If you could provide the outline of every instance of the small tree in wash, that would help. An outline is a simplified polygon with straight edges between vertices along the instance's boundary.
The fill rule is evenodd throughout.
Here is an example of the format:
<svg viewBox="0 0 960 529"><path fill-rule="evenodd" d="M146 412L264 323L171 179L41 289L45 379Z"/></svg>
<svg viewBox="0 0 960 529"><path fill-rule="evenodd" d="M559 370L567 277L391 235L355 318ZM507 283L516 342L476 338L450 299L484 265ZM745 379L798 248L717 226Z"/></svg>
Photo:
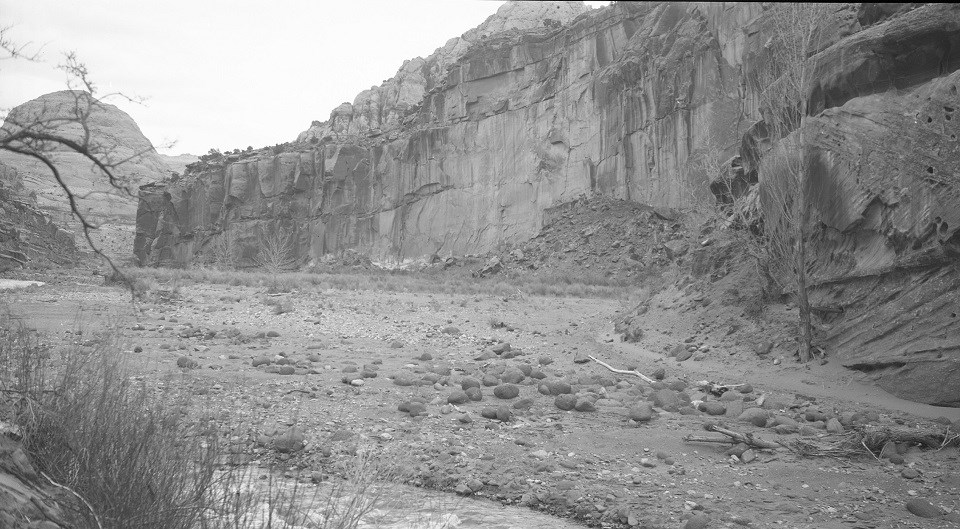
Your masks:
<svg viewBox="0 0 960 529"><path fill-rule="evenodd" d="M810 276L810 254L808 246L812 224L811 212L817 179L811 178L813 159L811 151L811 131L808 122L808 95L816 65L816 52L820 51L823 29L834 12L830 4L802 3L780 3L772 6L769 16L774 28L773 37L769 43L769 60L757 70L761 112L773 147L762 159L759 170L762 206L764 213L764 242L770 271L786 290L795 290L799 313L800 361L810 361L813 341L813 326L809 298Z"/></svg>

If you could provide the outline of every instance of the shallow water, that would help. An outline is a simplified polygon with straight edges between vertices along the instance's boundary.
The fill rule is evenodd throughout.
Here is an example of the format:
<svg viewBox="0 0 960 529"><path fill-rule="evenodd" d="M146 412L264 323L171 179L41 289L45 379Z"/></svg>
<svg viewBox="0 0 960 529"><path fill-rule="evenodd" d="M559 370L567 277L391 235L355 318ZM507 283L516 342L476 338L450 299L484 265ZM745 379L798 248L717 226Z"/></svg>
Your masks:
<svg viewBox="0 0 960 529"><path fill-rule="evenodd" d="M12 290L34 286L41 286L45 284L45 283L37 281L13 280L11 279L0 279L0 290Z"/></svg>
<svg viewBox="0 0 960 529"><path fill-rule="evenodd" d="M416 513L406 513L384 509L375 513L379 518L367 520L359 527L370 528L409 529L446 528L530 529L575 528L585 527L564 519L554 517L525 508L508 506L489 500L473 498L463 498L451 494L426 491L412 487L403 487L403 494L409 502L419 503L425 507Z"/></svg>
<svg viewBox="0 0 960 529"><path fill-rule="evenodd" d="M362 516L357 527L361 529L455 529L479 528L492 529L575 529L585 527L568 520L554 517L525 508L508 506L486 499L461 497L454 494L431 491L403 485L390 485L367 491L363 497L387 496ZM325 519L332 510L341 514L350 512L349 504L352 497L349 492L339 491L337 499L330 502L331 492L330 484L316 485L282 481L273 483L274 490L283 489L295 492L284 494L289 498L295 497L294 508L274 508L272 514L269 502L259 501L249 510L252 526L270 526L279 529L308 529L327 526ZM259 484L250 482L249 486L262 492L265 484L262 480Z"/></svg>

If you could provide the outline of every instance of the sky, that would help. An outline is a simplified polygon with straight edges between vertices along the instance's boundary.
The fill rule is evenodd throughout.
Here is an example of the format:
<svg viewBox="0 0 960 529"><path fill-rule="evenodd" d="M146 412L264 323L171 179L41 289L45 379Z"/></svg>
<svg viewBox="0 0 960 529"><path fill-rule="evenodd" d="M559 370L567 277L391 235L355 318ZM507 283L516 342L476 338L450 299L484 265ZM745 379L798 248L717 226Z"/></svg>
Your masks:
<svg viewBox="0 0 960 529"><path fill-rule="evenodd" d="M74 51L87 66L100 94L118 92L145 100L140 105L117 98L106 99L132 116L144 133L164 154L203 154L214 148L221 150L272 145L293 140L315 120L325 121L337 104L353 101L357 94L392 77L406 59L428 55L451 39L480 24L502 5L504 1L454 0L252 1L248 0L0 0L0 27L12 26L7 37L42 54L37 64L21 60L0 60L0 109L7 110L43 94L66 89L64 73L56 69L66 51ZM609 2L586 2L596 7Z"/></svg>

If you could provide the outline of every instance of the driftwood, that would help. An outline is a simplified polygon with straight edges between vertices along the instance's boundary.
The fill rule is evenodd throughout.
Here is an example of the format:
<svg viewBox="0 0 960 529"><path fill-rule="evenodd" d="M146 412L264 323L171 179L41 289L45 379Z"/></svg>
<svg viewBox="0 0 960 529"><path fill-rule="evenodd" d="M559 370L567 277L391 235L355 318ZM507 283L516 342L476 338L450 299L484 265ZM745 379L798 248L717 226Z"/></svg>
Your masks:
<svg viewBox="0 0 960 529"><path fill-rule="evenodd" d="M805 457L825 457L850 458L868 454L879 461L879 455L888 442L901 443L937 450L950 446L960 446L960 434L947 429L913 428L871 425L861 425L831 441L818 441L798 439L784 445L797 455Z"/></svg>
<svg viewBox="0 0 960 529"><path fill-rule="evenodd" d="M632 375L636 376L643 380L649 384L655 383L653 379L635 370L622 370L616 369L604 362L599 360L592 356L588 356L589 359L599 364L614 373Z"/></svg>
<svg viewBox="0 0 960 529"><path fill-rule="evenodd" d="M746 434L731 430L716 424L709 423L703 426L705 430L722 434L727 437L709 437L690 435L683 437L684 441L691 442L709 443L734 444L742 443L752 448L770 450L774 450L782 446L778 443L764 440L759 438L755 438L752 434Z"/></svg>

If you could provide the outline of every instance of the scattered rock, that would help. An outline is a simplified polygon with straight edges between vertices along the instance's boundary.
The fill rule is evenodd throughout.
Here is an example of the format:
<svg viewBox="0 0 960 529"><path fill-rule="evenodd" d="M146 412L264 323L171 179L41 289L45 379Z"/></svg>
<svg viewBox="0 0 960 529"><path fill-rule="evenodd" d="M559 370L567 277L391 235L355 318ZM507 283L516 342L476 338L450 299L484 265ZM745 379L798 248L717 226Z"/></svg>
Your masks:
<svg viewBox="0 0 960 529"><path fill-rule="evenodd" d="M738 419L743 422L752 424L759 427L764 427L770 414L767 410L760 408L748 408L741 413Z"/></svg>
<svg viewBox="0 0 960 529"><path fill-rule="evenodd" d="M471 401L481 401L483 397L482 390L478 387L471 387L467 389L466 388L465 392L468 397Z"/></svg>
<svg viewBox="0 0 960 529"><path fill-rule="evenodd" d="M597 410L595 403L591 399L587 398L577 398L575 403L574 410L581 412L593 412Z"/></svg>
<svg viewBox="0 0 960 529"><path fill-rule="evenodd" d="M709 527L710 519L707 515L701 514L695 514L684 523L683 529L706 529Z"/></svg>
<svg viewBox="0 0 960 529"><path fill-rule="evenodd" d="M653 417L653 411L651 405L646 402L642 402L629 409L628 416L629 418L637 422L645 422L650 421Z"/></svg>
<svg viewBox="0 0 960 529"><path fill-rule="evenodd" d="M840 434L844 433L845 429L837 418L833 417L826 421L826 431L833 434Z"/></svg>
<svg viewBox="0 0 960 529"><path fill-rule="evenodd" d="M926 499L917 497L918 498L912 498L906 502L906 506L907 510L918 517L927 518L938 518L943 515L943 512L936 506Z"/></svg>
<svg viewBox="0 0 960 529"><path fill-rule="evenodd" d="M462 334L460 330L456 327L452 326L448 326L444 328L443 328L441 332L448 335L453 336L458 336Z"/></svg>
<svg viewBox="0 0 960 529"><path fill-rule="evenodd" d="M494 387L494 395L498 398L502 399L507 400L515 398L519 395L519 388L512 384L502 384Z"/></svg>
<svg viewBox="0 0 960 529"><path fill-rule="evenodd" d="M726 412L726 408L724 404L720 402L714 401L708 401L706 402L702 402L698 407L699 410L708 414L708 415L715 416L724 415Z"/></svg>
<svg viewBox="0 0 960 529"><path fill-rule="evenodd" d="M178 358L176 363L177 367L184 369L194 369L199 366L198 362L186 356L182 356Z"/></svg>
<svg viewBox="0 0 960 529"><path fill-rule="evenodd" d="M915 479L920 476L920 472L913 468L906 468L901 471L901 476L906 479Z"/></svg>
<svg viewBox="0 0 960 529"><path fill-rule="evenodd" d="M660 389L654 393L653 400L653 405L666 411L675 412L679 410L681 403L677 392L671 389Z"/></svg>
<svg viewBox="0 0 960 529"><path fill-rule="evenodd" d="M577 398L573 395L568 393L558 395L555 400L555 406L560 409L566 411L573 410L577 402Z"/></svg>
<svg viewBox="0 0 960 529"><path fill-rule="evenodd" d="M273 437L273 446L278 452L285 453L295 452L301 450L305 444L305 436L299 428L292 427L281 434Z"/></svg>
<svg viewBox="0 0 960 529"><path fill-rule="evenodd" d="M482 383L474 378L470 377L465 377L461 382L461 389L465 391L471 388L480 388Z"/></svg>
<svg viewBox="0 0 960 529"><path fill-rule="evenodd" d="M521 410L525 410L530 409L533 405L535 401L531 398L523 398L514 403L512 407L514 409Z"/></svg>
<svg viewBox="0 0 960 529"><path fill-rule="evenodd" d="M466 392L461 390L452 392L448 397L446 401L450 404L458 405L466 403L470 400Z"/></svg>
<svg viewBox="0 0 960 529"><path fill-rule="evenodd" d="M501 381L505 383L516 384L522 382L526 378L523 372L516 368L510 368L505 370L500 377Z"/></svg>
<svg viewBox="0 0 960 529"><path fill-rule="evenodd" d="M560 380L552 380L546 383L549 390L550 395L556 396L557 395L569 394L572 393L572 388L570 384L564 381Z"/></svg>

